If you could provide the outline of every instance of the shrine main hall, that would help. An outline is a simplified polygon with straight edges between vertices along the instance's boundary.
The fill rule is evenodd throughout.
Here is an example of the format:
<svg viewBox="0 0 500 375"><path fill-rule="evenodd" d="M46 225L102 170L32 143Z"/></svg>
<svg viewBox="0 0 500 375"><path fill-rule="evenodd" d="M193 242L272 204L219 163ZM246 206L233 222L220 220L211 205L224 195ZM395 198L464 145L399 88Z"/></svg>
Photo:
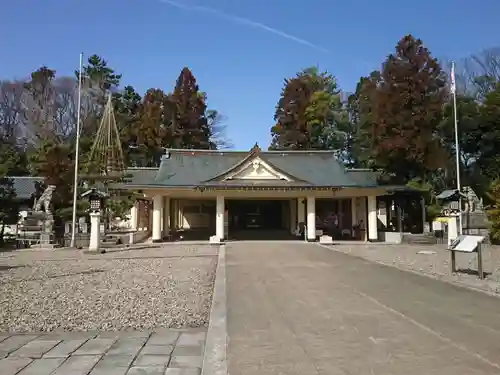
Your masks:
<svg viewBox="0 0 500 375"><path fill-rule="evenodd" d="M295 238L299 232L306 241L316 241L323 233L335 239L366 241L384 240L386 232L406 232L419 233L423 232L424 212L423 200L420 195L404 186L390 186L379 183L380 172L364 169L347 169L336 157L335 151L263 151L256 145L249 151L171 149L166 151L158 168L133 168L128 170L129 178L122 188L135 191L140 197L131 209L130 226L132 230L148 230L153 242L168 241L182 233L187 237L193 233L220 241L244 237L245 233L252 234L251 238L259 238L259 232L268 239L269 233L275 233L276 239Z"/></svg>

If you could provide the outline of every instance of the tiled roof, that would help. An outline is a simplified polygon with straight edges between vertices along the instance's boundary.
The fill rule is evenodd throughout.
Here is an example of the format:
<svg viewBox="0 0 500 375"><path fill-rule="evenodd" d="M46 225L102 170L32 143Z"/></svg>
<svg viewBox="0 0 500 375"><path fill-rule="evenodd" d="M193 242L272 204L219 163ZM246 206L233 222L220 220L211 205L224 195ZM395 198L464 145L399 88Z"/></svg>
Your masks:
<svg viewBox="0 0 500 375"><path fill-rule="evenodd" d="M137 169L133 179L126 185L135 186L170 186L174 187L211 186L218 183L210 180L228 171L237 166L248 157L249 152L227 151L180 150L169 150L168 157L164 156L159 169ZM269 151L265 152L258 152L258 156L272 166L301 181L299 185L330 187L368 187L377 186L376 174L370 171L362 170L347 171L342 164L337 160L333 151ZM219 184L227 184L227 182L219 182Z"/></svg>
<svg viewBox="0 0 500 375"><path fill-rule="evenodd" d="M20 176L13 176L12 179L14 183L14 188L16 192L17 198L25 200L30 199L33 193L35 193L35 182L43 182L44 178L42 177Z"/></svg>

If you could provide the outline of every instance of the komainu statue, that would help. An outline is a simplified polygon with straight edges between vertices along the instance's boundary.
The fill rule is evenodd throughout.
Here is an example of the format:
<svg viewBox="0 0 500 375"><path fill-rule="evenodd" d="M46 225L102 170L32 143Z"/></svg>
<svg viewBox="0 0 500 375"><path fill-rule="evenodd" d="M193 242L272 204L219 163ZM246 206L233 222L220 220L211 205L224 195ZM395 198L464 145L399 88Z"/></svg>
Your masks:
<svg viewBox="0 0 500 375"><path fill-rule="evenodd" d="M35 214L39 214L44 213L43 228L43 232L52 232L53 226L54 221L51 209L51 202L53 193L56 187L55 185L48 185L47 187L39 198L35 200L33 210Z"/></svg>

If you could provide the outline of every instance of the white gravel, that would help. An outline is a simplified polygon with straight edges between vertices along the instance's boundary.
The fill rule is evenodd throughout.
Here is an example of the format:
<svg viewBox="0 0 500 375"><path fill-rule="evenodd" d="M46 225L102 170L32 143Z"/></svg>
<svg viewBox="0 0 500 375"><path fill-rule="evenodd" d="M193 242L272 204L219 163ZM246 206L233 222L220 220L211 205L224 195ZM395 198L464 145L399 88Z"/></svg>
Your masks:
<svg viewBox="0 0 500 375"><path fill-rule="evenodd" d="M206 326L208 323L216 261L214 248L201 249L187 248L181 245L147 250L131 250L100 255L87 255L71 250L48 251L44 250L6 253L0 254L0 331L20 332L47 331L70 331L144 329L158 327L181 328Z"/></svg>

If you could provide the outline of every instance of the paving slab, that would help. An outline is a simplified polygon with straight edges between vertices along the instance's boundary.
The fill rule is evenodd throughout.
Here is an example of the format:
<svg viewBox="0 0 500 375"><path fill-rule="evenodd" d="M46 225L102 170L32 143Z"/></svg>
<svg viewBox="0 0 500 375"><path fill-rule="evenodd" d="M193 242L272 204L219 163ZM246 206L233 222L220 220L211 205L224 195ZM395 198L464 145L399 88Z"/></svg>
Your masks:
<svg viewBox="0 0 500 375"><path fill-rule="evenodd" d="M174 329L160 328L152 332L147 330L143 333L135 331L128 337L126 332L75 332L74 336L70 332L35 335L21 334L5 334L7 342L2 346L6 351L0 353L6 358L0 357L0 375L10 374L21 375L93 375L164 374L171 362L173 366L186 370L187 375L199 373L204 344L203 339L206 335L206 328L192 329ZM196 346L177 346L180 335L184 335L184 343L196 343ZM172 355L175 351L176 356L174 362Z"/></svg>
<svg viewBox="0 0 500 375"><path fill-rule="evenodd" d="M121 338L116 341L109 349L106 353L106 355L133 355L133 356L137 355L147 341L147 337L139 338Z"/></svg>
<svg viewBox="0 0 500 375"><path fill-rule="evenodd" d="M164 331L156 332L152 334L148 341L149 344L156 345L175 345L181 333L176 331L168 330L169 331Z"/></svg>
<svg viewBox="0 0 500 375"><path fill-rule="evenodd" d="M172 351L174 350L174 346L172 345L152 345L148 343L141 349L140 354L162 355L171 355Z"/></svg>
<svg viewBox="0 0 500 375"><path fill-rule="evenodd" d="M135 357L134 355L106 355L101 359L91 371L90 375L122 375L126 374Z"/></svg>
<svg viewBox="0 0 500 375"><path fill-rule="evenodd" d="M71 339L67 340L62 341L48 352L44 354L43 358L66 358L74 352L85 343L88 339Z"/></svg>
<svg viewBox="0 0 500 375"><path fill-rule="evenodd" d="M203 349L202 345L198 345L200 346L176 346L173 351L172 356L202 356L203 354Z"/></svg>
<svg viewBox="0 0 500 375"><path fill-rule="evenodd" d="M194 346L199 345L205 342L206 338L206 332L202 332L194 333L182 332L184 333L181 333L176 345L179 346Z"/></svg>
<svg viewBox="0 0 500 375"><path fill-rule="evenodd" d="M165 367L163 366L146 367L140 366L135 366L130 368L126 374L127 375L164 375L165 371Z"/></svg>
<svg viewBox="0 0 500 375"><path fill-rule="evenodd" d="M104 339L100 339L97 338L89 340L83 345L74 352L73 355L102 355L107 352L110 347L115 343L116 339L112 338Z"/></svg>
<svg viewBox="0 0 500 375"><path fill-rule="evenodd" d="M23 335L13 335L0 342L0 353L11 353L25 345L31 341L38 337L38 335L27 335L21 334Z"/></svg>
<svg viewBox="0 0 500 375"><path fill-rule="evenodd" d="M158 355L142 354L138 356L134 362L134 366L144 367L148 367L148 366L152 367L157 366L162 366L162 365L166 367L170 361L170 356L166 355Z"/></svg>
<svg viewBox="0 0 500 375"><path fill-rule="evenodd" d="M9 337L11 336L8 334L0 334L0 343Z"/></svg>
<svg viewBox="0 0 500 375"><path fill-rule="evenodd" d="M6 358L0 360L0 364L1 374L4 375L15 375L24 368L29 365L32 361L31 359L25 358Z"/></svg>
<svg viewBox="0 0 500 375"><path fill-rule="evenodd" d="M16 375L49 375L58 367L64 362L65 358L44 358L42 359L36 359L32 362L19 373Z"/></svg>
<svg viewBox="0 0 500 375"><path fill-rule="evenodd" d="M93 355L87 356L82 355L78 356L71 356L56 369L51 375L87 375L102 357L99 355Z"/></svg>
<svg viewBox="0 0 500 375"><path fill-rule="evenodd" d="M169 366L169 367L174 368L202 368L203 362L203 356L199 355L200 356L172 356Z"/></svg>
<svg viewBox="0 0 500 375"><path fill-rule="evenodd" d="M200 375L201 373L201 369L193 368L168 368L165 373L165 375Z"/></svg>
<svg viewBox="0 0 500 375"><path fill-rule="evenodd" d="M495 298L435 280L339 253L314 245L302 243L271 243L263 244L239 243L226 245L227 307L228 348L229 374L234 375L263 375L280 374L295 375L398 374L414 375L429 374L452 375L468 374L485 375L500 373L500 299Z"/></svg>
<svg viewBox="0 0 500 375"><path fill-rule="evenodd" d="M36 339L31 341L15 351L11 355L12 357L33 358L40 358L61 342L61 340L40 340Z"/></svg>

